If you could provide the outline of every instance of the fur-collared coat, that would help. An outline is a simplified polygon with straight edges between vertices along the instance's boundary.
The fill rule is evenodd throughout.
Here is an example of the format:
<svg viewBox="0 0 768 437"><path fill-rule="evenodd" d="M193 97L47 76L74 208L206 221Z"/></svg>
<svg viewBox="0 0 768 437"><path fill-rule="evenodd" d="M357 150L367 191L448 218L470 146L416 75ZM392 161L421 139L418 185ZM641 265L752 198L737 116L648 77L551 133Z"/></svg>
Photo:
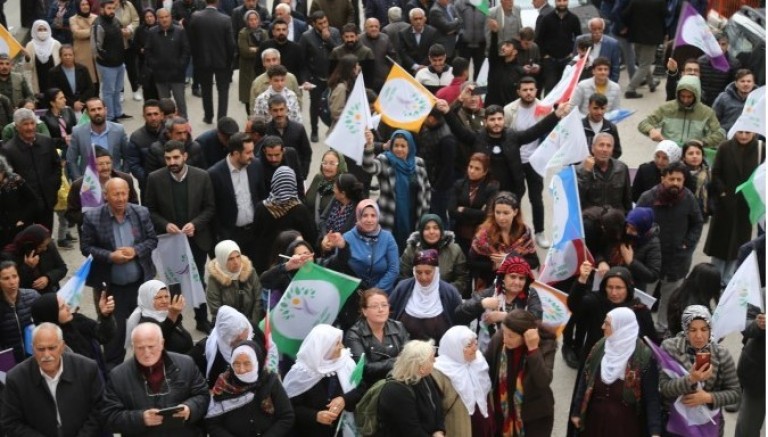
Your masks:
<svg viewBox="0 0 768 437"><path fill-rule="evenodd" d="M208 306L211 314L215 317L218 310L223 304L233 307L243 314L254 324L258 323L262 318L261 299L262 288L257 274L250 259L244 255L241 255L242 268L237 280L233 280L224 272L215 259L209 261L206 268L209 273L206 293Z"/></svg>

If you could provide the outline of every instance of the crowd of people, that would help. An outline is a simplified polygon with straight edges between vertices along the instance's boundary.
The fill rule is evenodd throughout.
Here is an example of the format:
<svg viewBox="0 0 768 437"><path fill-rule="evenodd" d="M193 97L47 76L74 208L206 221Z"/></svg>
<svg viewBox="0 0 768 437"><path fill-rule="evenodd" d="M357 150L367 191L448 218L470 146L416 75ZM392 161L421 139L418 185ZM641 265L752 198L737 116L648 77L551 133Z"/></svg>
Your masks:
<svg viewBox="0 0 768 437"><path fill-rule="evenodd" d="M567 423L569 436L683 436L669 412L680 405L709 412L723 436L722 408L739 410L736 436L758 436L765 417L765 313L749 305L739 362L712 335L714 308L740 263L755 250L764 282L765 235L755 238L747 201L735 191L765 159L764 133L741 131L726 139L749 95L765 78L751 56L730 56L727 35L715 37L731 66L727 72L712 69L708 56L666 60L668 101L642 117L637 129L657 144L651 157L633 173L623 161L618 129L605 112L660 86L651 69L657 47L674 36L676 14L660 0L621 0L583 24L565 0L534 0L536 27L524 26L520 8L505 0L485 12L470 0L351 0L275 1L271 11L258 0L50 0L30 29L22 74L8 55L0 52L0 292L0 345L16 362L1 385L0 430L8 436L46 435L313 436L551 436L557 419ZM589 258L573 277L551 285L566 292L571 318L561 331L542 323L546 307L533 284L544 265L536 250L551 247L545 224L542 180L529 158L559 121L578 109L591 154L575 168ZM319 168L311 169L321 123L336 129L358 74L364 76L370 103L381 90L395 61L436 96L436 103L416 132L383 122L366 132L362 163L332 149L323 151ZM312 262L361 280L332 323L317 325L306 335L296 355L283 354L273 367L260 324L285 294L298 270ZM207 299L194 305L195 329L207 336L196 343L182 315L188 305L184 292L159 280L152 256L161 234L185 235ZM89 319L57 294L70 269L60 252L75 248L93 259L87 281L97 313ZM572 99L540 115L540 97L554 89L566 66L588 55ZM571 393L556 396L570 407L568 417L555 418L552 383L559 336L564 362L579 373ZM202 122L214 127L192 138L186 87L202 100ZM128 133L122 103L126 96L142 103L143 126ZM238 97L249 117L242 126L228 114L232 74L238 74ZM680 378L661 371L650 347L658 346L688 372ZM102 186L101 206L85 207L85 184ZM703 248L712 261L691 266L706 222L710 222ZM486 57L489 65L487 90L474 82ZM635 290L659 297L657 306L645 306ZM623 65L630 77L627 89L618 84ZM521 204L527 196L533 217L525 218Z"/></svg>

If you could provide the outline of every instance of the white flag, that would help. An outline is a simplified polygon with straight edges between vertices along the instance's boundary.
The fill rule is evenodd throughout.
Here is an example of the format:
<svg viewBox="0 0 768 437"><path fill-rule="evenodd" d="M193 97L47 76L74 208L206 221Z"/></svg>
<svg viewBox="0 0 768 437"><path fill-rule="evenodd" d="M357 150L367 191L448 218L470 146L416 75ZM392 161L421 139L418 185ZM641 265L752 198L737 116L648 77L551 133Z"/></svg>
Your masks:
<svg viewBox="0 0 768 437"><path fill-rule="evenodd" d="M358 74L355 84L348 98L344 108L334 128L326 140L327 145L354 160L359 164L362 164L363 154L365 143L365 130L371 128L371 119L370 108L366 93L362 74Z"/></svg>
<svg viewBox="0 0 768 437"><path fill-rule="evenodd" d="M203 278L196 266L189 244L187 236L181 233L171 234L159 234L157 247L152 253L152 260L156 267L159 279L167 284L180 283L183 297L195 308L207 302L202 282Z"/></svg>
<svg viewBox="0 0 768 437"><path fill-rule="evenodd" d="M486 57L480 68L476 81L477 87L487 87L488 85L489 62Z"/></svg>
<svg viewBox="0 0 768 437"><path fill-rule="evenodd" d="M754 90L747 96L742 113L728 132L728 138L731 139L737 131L746 131L761 134L765 134L766 130L766 116L765 85Z"/></svg>
<svg viewBox="0 0 768 437"><path fill-rule="evenodd" d="M756 254L754 250L744 261L727 285L712 316L712 337L715 342L732 333L742 331L746 328L747 304L763 308L760 290L760 276Z"/></svg>
<svg viewBox="0 0 768 437"><path fill-rule="evenodd" d="M529 159L530 164L543 178L548 168L559 168L566 165L580 162L590 155L584 130L581 120L582 116L575 107L569 115L562 119L533 153Z"/></svg>

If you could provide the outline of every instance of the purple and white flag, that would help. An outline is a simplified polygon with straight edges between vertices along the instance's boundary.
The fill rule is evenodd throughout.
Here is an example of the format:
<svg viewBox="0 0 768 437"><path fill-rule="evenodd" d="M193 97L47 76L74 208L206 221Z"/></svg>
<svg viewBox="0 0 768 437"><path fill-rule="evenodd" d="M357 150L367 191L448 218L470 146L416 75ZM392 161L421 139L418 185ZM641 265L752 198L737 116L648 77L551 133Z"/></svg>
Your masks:
<svg viewBox="0 0 768 437"><path fill-rule="evenodd" d="M724 72L728 71L730 67L728 62L721 48L703 17L697 11L694 7L687 2L684 2L682 7L674 42L673 49L682 45L690 45L701 49L710 59L710 63L714 68Z"/></svg>
<svg viewBox="0 0 768 437"><path fill-rule="evenodd" d="M101 206L104 202L101 185L99 180L98 171L95 154L95 145L92 143L87 158L87 164L83 174L83 182L79 193L83 212Z"/></svg>

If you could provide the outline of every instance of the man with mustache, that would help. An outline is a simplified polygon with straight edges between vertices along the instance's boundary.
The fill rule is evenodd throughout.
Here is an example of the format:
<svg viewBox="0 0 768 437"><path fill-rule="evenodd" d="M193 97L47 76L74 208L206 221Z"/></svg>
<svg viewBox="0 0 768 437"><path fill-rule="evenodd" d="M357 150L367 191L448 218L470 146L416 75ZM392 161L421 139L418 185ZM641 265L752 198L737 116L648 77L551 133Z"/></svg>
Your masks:
<svg viewBox="0 0 768 437"><path fill-rule="evenodd" d="M213 187L208 173L203 169L187 165L187 154L184 143L170 139L164 146L164 158L166 166L151 173L148 178L144 204L148 209L157 234L169 233L186 235L198 270L202 274L206 260L207 253L213 249L214 237L212 221L216 211ZM207 334L212 328L207 319L207 305L203 303L195 308L196 329Z"/></svg>
<svg viewBox="0 0 768 437"><path fill-rule="evenodd" d="M282 19L276 19L272 24L270 31L272 38L264 42L258 47L261 52L267 49L276 49L279 53L279 63L286 67L288 71L298 78L302 78L304 67L306 61L303 57L302 50L298 43L288 39L289 31L289 24ZM256 63L257 73L265 72L269 67L268 65L260 65Z"/></svg>
<svg viewBox="0 0 768 437"><path fill-rule="evenodd" d="M92 144L105 148L112 155L114 168L118 170L124 170L124 159L123 152L128 150L128 138L122 125L106 119L109 108L106 107L104 100L94 97L85 102L85 109L90 119L90 123L77 126L73 128L69 146L66 151L67 171L74 180L83 176Z"/></svg>
<svg viewBox="0 0 768 437"><path fill-rule="evenodd" d="M667 310L670 294L679 287L690 268L693 254L702 232L703 221L700 209L693 193L683 186L688 169L680 162L675 162L664 168L661 173L661 183L641 195L637 203L637 207L653 207L655 220L660 230L659 238L661 242L662 267L659 275L661 284L658 317L656 323L656 330L661 333L668 331ZM651 295L656 286L655 282L648 285L646 289Z"/></svg>

